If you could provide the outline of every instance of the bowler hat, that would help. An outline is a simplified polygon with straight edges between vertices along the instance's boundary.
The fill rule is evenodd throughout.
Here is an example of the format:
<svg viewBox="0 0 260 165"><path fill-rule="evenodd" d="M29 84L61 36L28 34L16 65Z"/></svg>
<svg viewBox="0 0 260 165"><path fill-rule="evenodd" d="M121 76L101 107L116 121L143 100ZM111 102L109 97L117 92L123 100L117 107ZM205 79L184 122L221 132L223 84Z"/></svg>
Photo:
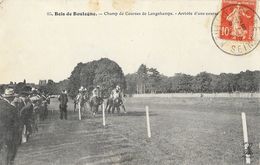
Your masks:
<svg viewBox="0 0 260 165"><path fill-rule="evenodd" d="M6 98L10 97L14 97L18 95L16 94L15 93L13 88L8 88L6 89L5 90L5 91L3 95L2 96Z"/></svg>

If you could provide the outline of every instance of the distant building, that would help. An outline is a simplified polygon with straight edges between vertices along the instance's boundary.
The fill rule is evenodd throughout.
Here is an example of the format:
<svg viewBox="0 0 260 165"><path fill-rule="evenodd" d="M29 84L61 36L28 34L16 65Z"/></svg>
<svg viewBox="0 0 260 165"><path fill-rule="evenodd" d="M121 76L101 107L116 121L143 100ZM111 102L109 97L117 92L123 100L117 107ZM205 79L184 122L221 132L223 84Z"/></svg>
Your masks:
<svg viewBox="0 0 260 165"><path fill-rule="evenodd" d="M47 80L39 80L39 86L43 86L47 85Z"/></svg>

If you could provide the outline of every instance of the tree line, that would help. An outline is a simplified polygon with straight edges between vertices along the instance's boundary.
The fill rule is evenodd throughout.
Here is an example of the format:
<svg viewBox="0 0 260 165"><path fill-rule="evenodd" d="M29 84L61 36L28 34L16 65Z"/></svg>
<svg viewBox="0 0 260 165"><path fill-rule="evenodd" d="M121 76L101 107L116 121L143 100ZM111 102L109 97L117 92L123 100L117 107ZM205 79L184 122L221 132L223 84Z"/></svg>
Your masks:
<svg viewBox="0 0 260 165"><path fill-rule="evenodd" d="M52 80L48 80L46 85L31 85L31 87L36 87L41 91L52 95L54 94L58 94L64 89L68 90L69 95L74 98L77 94L80 86L84 86L90 92L96 85L100 85L103 93L105 97L108 97L111 90L118 84L121 86L125 93L129 94L158 93L219 93L226 92L224 93L239 92L259 92L260 86L260 71L252 71L246 70L236 74L231 73L211 74L213 73L202 72L196 75L192 75L181 73L177 73L173 76L166 76L162 74L155 68L150 68L143 64L142 63L135 73L124 75L120 66L115 62L106 58L101 58L100 60L83 63L78 63L73 70L69 78L56 83ZM25 81L18 83L11 83L7 85L0 85L0 92L3 93L5 88L10 85L14 87L15 91L18 93L22 91L25 85L29 85Z"/></svg>
<svg viewBox="0 0 260 165"><path fill-rule="evenodd" d="M145 65L141 64L136 73L126 75L127 88L126 91L127 93L132 94L139 93L137 94L150 93L204 93L214 93L229 92L227 93L236 92L259 92L260 84L260 71L252 71L246 70L236 74L230 73L222 73L218 75L205 72L202 72L194 76L192 75L181 73L177 73L173 76L168 77L162 74L155 68L149 68Z"/></svg>

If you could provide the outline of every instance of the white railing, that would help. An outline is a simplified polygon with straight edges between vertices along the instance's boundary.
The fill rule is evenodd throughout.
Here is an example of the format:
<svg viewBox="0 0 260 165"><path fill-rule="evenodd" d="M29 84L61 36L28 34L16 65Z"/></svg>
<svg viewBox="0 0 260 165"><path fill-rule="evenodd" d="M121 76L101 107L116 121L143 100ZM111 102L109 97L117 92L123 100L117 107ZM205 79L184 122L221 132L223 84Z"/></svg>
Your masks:
<svg viewBox="0 0 260 165"><path fill-rule="evenodd" d="M167 98L176 97L214 97L227 97L234 98L232 97L241 98L260 98L260 93L241 93L238 92L234 93L171 93L153 94L133 94L132 97L163 97Z"/></svg>

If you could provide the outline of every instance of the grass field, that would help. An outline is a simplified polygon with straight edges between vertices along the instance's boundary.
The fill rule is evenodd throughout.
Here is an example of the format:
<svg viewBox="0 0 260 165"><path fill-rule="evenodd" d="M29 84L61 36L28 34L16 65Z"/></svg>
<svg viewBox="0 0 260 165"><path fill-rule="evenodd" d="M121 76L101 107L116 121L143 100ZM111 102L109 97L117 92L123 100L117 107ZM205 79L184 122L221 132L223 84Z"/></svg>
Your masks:
<svg viewBox="0 0 260 165"><path fill-rule="evenodd" d="M69 115L67 121L59 120L58 107L57 100L52 100L49 110L53 110L46 121L41 122L39 133L32 137L28 143L22 145L19 149L15 164L19 165L67 165L74 164L78 165L95 164L108 165L106 164L139 165L145 164L148 165L183 165L206 165L210 164L217 165L240 165L244 164L242 156L243 154L243 144L241 117L241 112L246 111L249 135L249 141L253 143L253 150L254 156L251 164L260 165L260 102L256 99L224 98L128 98L126 102L127 114L107 116L106 121L108 125L104 128L102 125L102 118L101 113L93 119L87 112L83 117L82 121L77 120L77 114L72 111L72 101L69 106ZM152 137L148 140L147 136L145 114L145 105L150 106L150 116Z"/></svg>

